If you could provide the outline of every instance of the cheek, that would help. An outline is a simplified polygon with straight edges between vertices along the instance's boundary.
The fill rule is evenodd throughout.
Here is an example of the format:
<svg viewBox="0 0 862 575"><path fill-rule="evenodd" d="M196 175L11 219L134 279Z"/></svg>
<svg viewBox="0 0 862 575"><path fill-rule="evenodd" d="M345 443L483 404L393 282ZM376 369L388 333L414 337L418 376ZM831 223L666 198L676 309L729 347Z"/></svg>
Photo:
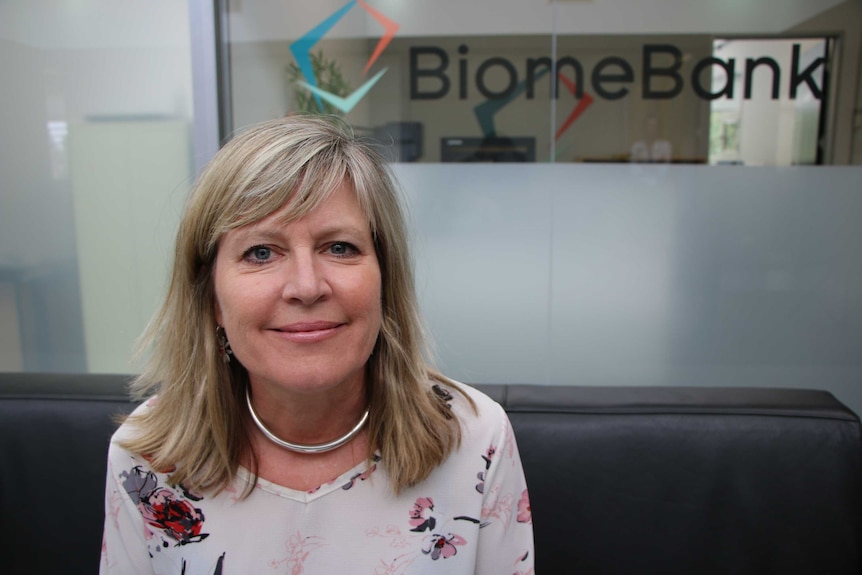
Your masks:
<svg viewBox="0 0 862 575"><path fill-rule="evenodd" d="M371 335L374 342L377 341L382 326L383 318L383 308L384 304L382 291L378 284L378 288L371 299L370 319L373 333Z"/></svg>
<svg viewBox="0 0 862 575"><path fill-rule="evenodd" d="M228 273L218 273L218 267L215 268L213 278L213 309L217 323L226 328L230 326L236 328L237 322L241 322L244 315L248 315L249 305L254 303L254 298L250 296L250 288L237 277Z"/></svg>
<svg viewBox="0 0 862 575"><path fill-rule="evenodd" d="M222 326L226 327L230 326L236 328L254 319L258 313L258 302L260 298L250 289L242 289L238 286L231 284L215 291L214 306L216 316Z"/></svg>
<svg viewBox="0 0 862 575"><path fill-rule="evenodd" d="M351 278L349 288L345 284L343 287L348 289L342 290L340 300L345 309L356 319L360 320L365 324L366 337L376 340L382 321L383 305L380 274L373 270L367 270L364 274Z"/></svg>
<svg viewBox="0 0 862 575"><path fill-rule="evenodd" d="M369 307L369 312L378 324L382 321L383 298L382 289L382 279L379 270L370 276L367 285L374 286L368 290L369 292L367 299L367 304Z"/></svg>

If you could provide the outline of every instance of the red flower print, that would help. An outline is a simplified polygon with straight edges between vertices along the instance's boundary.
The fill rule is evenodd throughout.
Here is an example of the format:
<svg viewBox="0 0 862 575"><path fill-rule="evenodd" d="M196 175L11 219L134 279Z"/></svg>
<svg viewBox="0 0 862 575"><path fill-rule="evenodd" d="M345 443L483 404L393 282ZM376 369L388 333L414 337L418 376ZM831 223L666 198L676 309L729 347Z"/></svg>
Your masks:
<svg viewBox="0 0 862 575"><path fill-rule="evenodd" d="M528 490L524 489L518 503L518 508L517 521L521 523L532 523L531 509L529 501Z"/></svg>
<svg viewBox="0 0 862 575"><path fill-rule="evenodd" d="M433 498L421 497L416 499L412 509L409 513L409 524L413 527L410 531L416 532L429 531L433 530L436 524L436 519L430 514L434 509Z"/></svg>
<svg viewBox="0 0 862 575"><path fill-rule="evenodd" d="M204 518L202 511L194 507L187 500L175 499L175 495L170 489L158 488L141 498L138 507L147 523L162 530L181 545L202 540L209 534L201 534Z"/></svg>
<svg viewBox="0 0 862 575"><path fill-rule="evenodd" d="M464 538L458 535L451 534L447 537L439 534L435 534L432 539L429 547L423 550L423 554L430 554L432 560L436 560L441 557L445 559L454 556L457 552L457 546L465 545L467 542Z"/></svg>
<svg viewBox="0 0 862 575"><path fill-rule="evenodd" d="M120 474L124 488L141 513L145 521L151 526L158 528L181 545L205 539L209 534L201 534L204 517L202 511L169 489L158 486L158 476L140 466L136 466ZM187 498L198 501L203 498L182 489Z"/></svg>

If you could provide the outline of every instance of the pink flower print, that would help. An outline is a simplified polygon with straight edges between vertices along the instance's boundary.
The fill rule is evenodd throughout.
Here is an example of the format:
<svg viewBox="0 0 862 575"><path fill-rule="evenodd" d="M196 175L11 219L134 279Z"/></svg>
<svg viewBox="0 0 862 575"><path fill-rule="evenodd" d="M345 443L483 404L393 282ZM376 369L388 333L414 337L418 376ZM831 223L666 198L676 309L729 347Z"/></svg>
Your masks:
<svg viewBox="0 0 862 575"><path fill-rule="evenodd" d="M409 531L416 532L429 531L433 530L436 524L436 519L430 514L434 509L433 499L428 497L417 498L409 514L410 518L408 523L413 527Z"/></svg>
<svg viewBox="0 0 862 575"><path fill-rule="evenodd" d="M496 446L492 445L487 449L485 458L487 462L494 458L493 457L496 452Z"/></svg>
<svg viewBox="0 0 862 575"><path fill-rule="evenodd" d="M386 562L381 558L380 563L376 568L373 575L408 575L408 569L415 559L417 557L412 554L405 554L394 558L391 562Z"/></svg>
<svg viewBox="0 0 862 575"><path fill-rule="evenodd" d="M376 463L363 472L353 475L349 480L349 481L342 486L342 490L348 490L352 488L357 480L364 481L368 479L376 470Z"/></svg>
<svg viewBox="0 0 862 575"><path fill-rule="evenodd" d="M304 536L298 531L289 537L285 543L287 554L283 559L270 561L270 566L275 569L284 567L289 575L301 575L305 569L305 564L311 554L321 548L326 546L324 539L316 536Z"/></svg>
<svg viewBox="0 0 862 575"><path fill-rule="evenodd" d="M520 523L531 523L532 521L531 510L528 493L528 489L524 489L518 503L518 508L517 521Z"/></svg>
<svg viewBox="0 0 862 575"><path fill-rule="evenodd" d="M492 518L499 518L504 524L508 524L514 511L516 505L514 493L507 493L501 496L501 486L497 483L485 497L481 512L481 518L484 522Z"/></svg>
<svg viewBox="0 0 862 575"><path fill-rule="evenodd" d="M441 556L444 560L457 554L457 546L461 546L467 543L463 537L456 535L450 533L448 537L438 534L434 535L428 548L422 550L424 554L430 554L432 560L438 560Z"/></svg>
<svg viewBox="0 0 862 575"><path fill-rule="evenodd" d="M396 525L388 525L382 528L377 526L365 530L365 536L369 538L380 538L388 540L388 545L395 549L402 549L410 546L410 540L406 534Z"/></svg>
<svg viewBox="0 0 862 575"><path fill-rule="evenodd" d="M496 449L495 445L491 445L482 457L485 462L485 469L477 474L477 478L481 481L475 486L476 491L481 494L484 494L484 488L487 472L490 468Z"/></svg>
<svg viewBox="0 0 862 575"><path fill-rule="evenodd" d="M337 477L336 477L327 482L312 488L306 491L307 494L313 494L320 490L321 489L326 486L331 485L337 480Z"/></svg>
<svg viewBox="0 0 862 575"><path fill-rule="evenodd" d="M506 429L505 433L506 437L505 441L506 449L506 454L508 458L514 466L518 459L516 456L516 444L514 432L508 420L506 420L505 425Z"/></svg>
<svg viewBox="0 0 862 575"><path fill-rule="evenodd" d="M119 521L119 516L121 509L121 496L117 491L112 491L107 503L106 518L109 517L112 519L114 527L118 531L120 530Z"/></svg>
<svg viewBox="0 0 862 575"><path fill-rule="evenodd" d="M234 485L230 485L223 490L228 494L230 499L233 503L237 503L241 498L241 494L238 488Z"/></svg>

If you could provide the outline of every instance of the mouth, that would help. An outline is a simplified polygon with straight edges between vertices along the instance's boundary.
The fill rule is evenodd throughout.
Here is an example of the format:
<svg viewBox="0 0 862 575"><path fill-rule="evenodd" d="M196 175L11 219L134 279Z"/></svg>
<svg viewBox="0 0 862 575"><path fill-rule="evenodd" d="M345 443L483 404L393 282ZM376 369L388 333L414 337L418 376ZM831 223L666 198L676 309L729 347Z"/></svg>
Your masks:
<svg viewBox="0 0 862 575"><path fill-rule="evenodd" d="M335 334L345 323L326 321L310 321L308 322L297 322L272 329L286 340L297 342L316 342L327 338Z"/></svg>

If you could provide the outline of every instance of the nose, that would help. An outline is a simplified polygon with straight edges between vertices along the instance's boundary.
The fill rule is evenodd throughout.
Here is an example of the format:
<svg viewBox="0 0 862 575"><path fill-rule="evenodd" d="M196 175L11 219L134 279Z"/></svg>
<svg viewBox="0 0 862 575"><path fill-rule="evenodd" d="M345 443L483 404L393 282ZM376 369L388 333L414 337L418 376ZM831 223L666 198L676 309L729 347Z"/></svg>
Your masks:
<svg viewBox="0 0 862 575"><path fill-rule="evenodd" d="M315 303L331 294L331 287L325 275L324 264L315 259L314 254L303 251L298 251L291 254L289 264L286 269L284 286L282 296L285 300L310 305Z"/></svg>

